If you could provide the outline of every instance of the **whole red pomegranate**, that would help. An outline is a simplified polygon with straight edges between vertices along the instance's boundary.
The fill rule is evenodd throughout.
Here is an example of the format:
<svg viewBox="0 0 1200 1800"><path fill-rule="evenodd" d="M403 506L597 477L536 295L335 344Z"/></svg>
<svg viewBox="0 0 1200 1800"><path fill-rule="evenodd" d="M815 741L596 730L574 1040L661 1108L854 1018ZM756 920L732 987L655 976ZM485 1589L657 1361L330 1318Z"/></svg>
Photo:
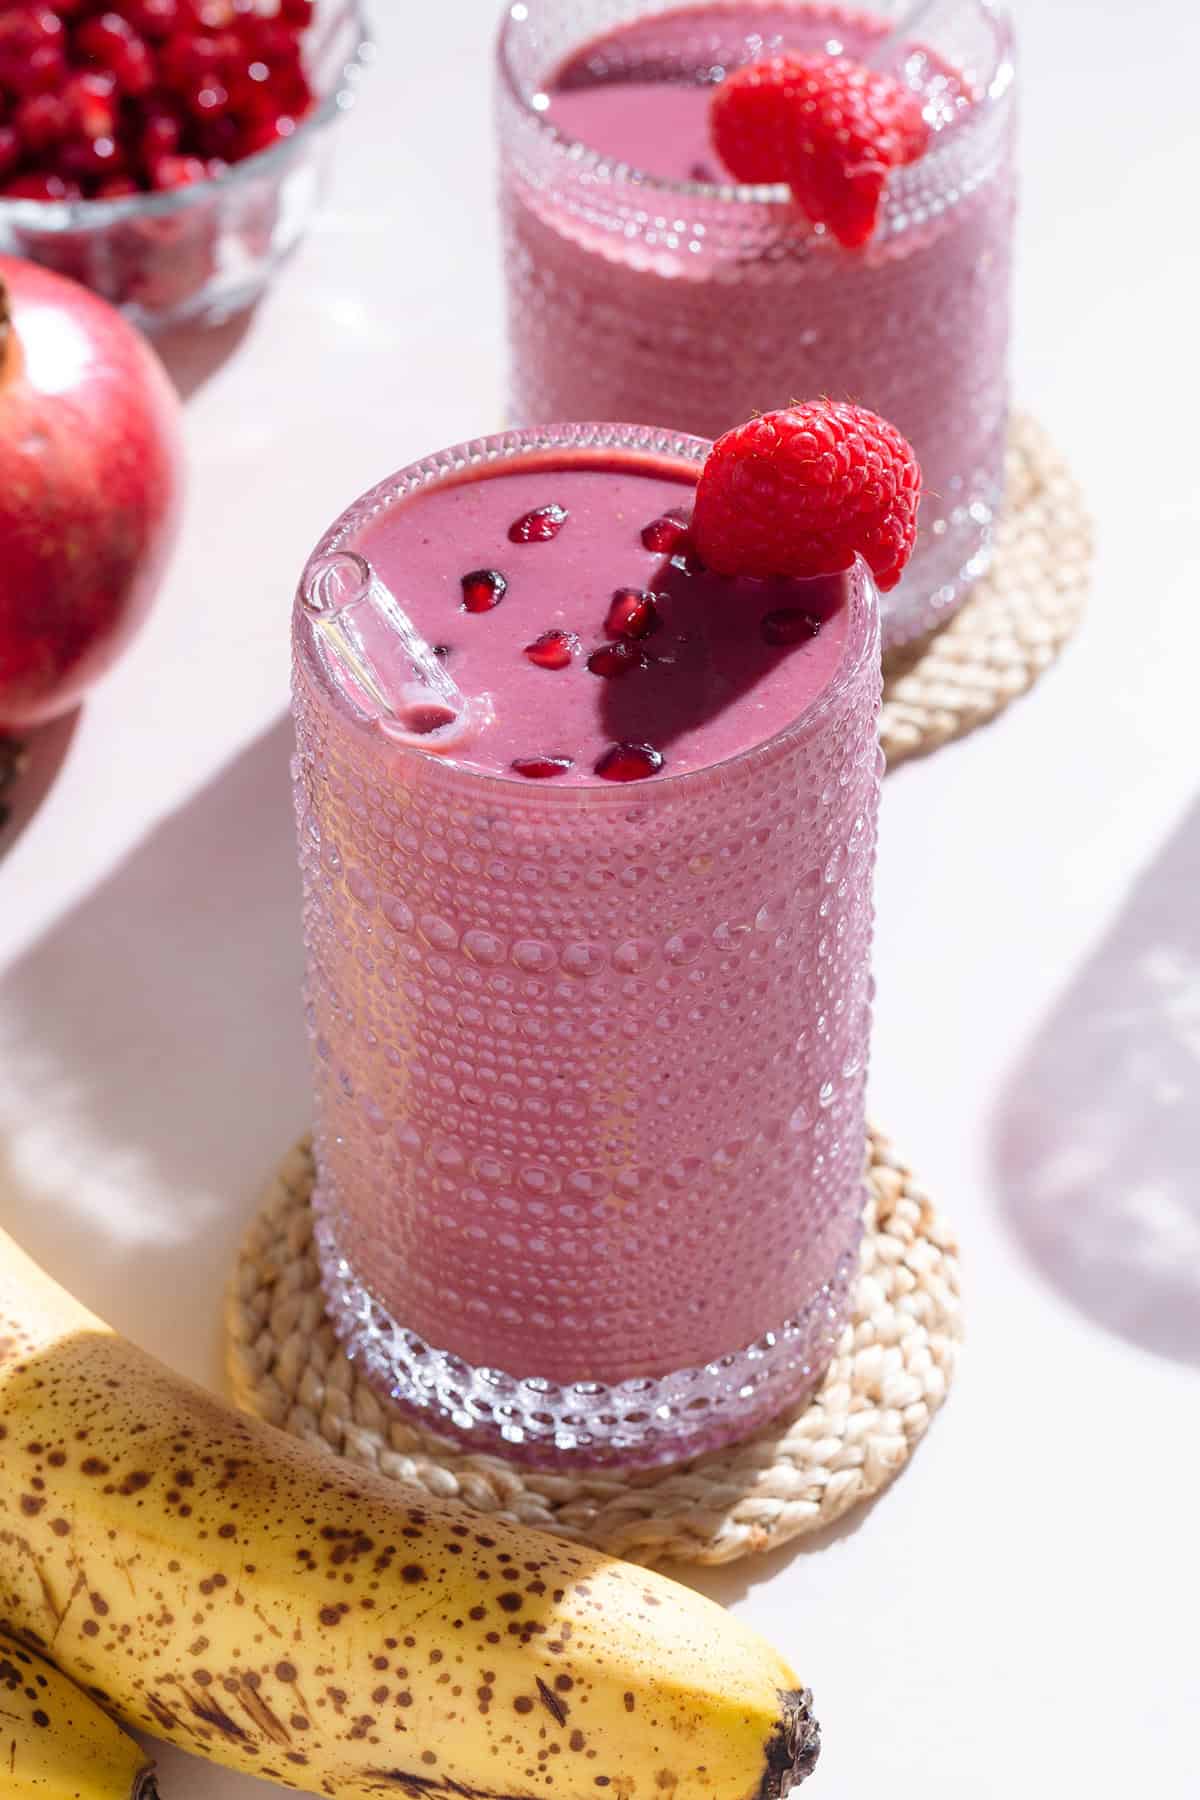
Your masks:
<svg viewBox="0 0 1200 1800"><path fill-rule="evenodd" d="M173 540L181 482L179 402L158 360L131 326L105 302L77 284L34 265L0 255L0 726L30 726L68 710L109 665L142 621Z"/></svg>

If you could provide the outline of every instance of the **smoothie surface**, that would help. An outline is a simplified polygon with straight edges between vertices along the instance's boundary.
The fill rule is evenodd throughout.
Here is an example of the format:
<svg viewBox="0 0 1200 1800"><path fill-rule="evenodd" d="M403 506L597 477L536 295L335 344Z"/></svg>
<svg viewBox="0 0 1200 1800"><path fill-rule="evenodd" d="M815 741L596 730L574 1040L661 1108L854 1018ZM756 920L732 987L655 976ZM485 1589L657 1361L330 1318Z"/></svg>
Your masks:
<svg viewBox="0 0 1200 1800"><path fill-rule="evenodd" d="M643 530L668 515L687 522L695 481L686 465L658 464L611 452L591 452L565 466L548 455L425 489L371 519L346 545L367 559L467 697L489 695L492 715L467 745L453 752L455 762L535 786L612 785L596 767L615 744L647 746L663 760L645 779L697 770L733 757L781 733L826 689L842 664L847 632L846 576L773 582L721 578L699 569L682 544L673 555L643 543ZM609 617L618 589L652 598L637 623L649 626L643 636L622 635ZM514 543L509 532L518 520L543 508L561 508L566 515L552 536ZM464 577L476 577L470 592L487 603L486 575L502 576L500 600L480 611L467 608ZM554 759L565 767L523 775L521 768ZM541 661L526 653L542 639Z"/></svg>
<svg viewBox="0 0 1200 1800"><path fill-rule="evenodd" d="M714 85L734 68L788 51L825 54L867 61L878 55L889 30L888 20L867 12L804 4L794 6L685 8L638 20L584 46L547 78L547 119L566 136L605 156L665 181L718 183L730 181L710 141L709 112ZM909 81L925 98L927 116L936 131L951 123L968 101L965 83L933 53L915 46L889 60L889 66L904 66Z"/></svg>

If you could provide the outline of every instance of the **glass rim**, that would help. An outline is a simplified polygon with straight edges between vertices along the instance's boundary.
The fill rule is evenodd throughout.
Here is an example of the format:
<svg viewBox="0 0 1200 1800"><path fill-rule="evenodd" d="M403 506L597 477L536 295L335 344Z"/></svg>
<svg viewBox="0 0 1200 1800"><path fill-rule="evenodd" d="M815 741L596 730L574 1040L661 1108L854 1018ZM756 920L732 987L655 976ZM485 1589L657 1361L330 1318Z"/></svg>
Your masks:
<svg viewBox="0 0 1200 1800"><path fill-rule="evenodd" d="M560 130L529 98L515 68L511 48L519 27L529 19L528 0L513 0L506 8L497 34L496 60L507 94L525 118L536 128L540 138L578 169L601 174L614 185L622 184L643 193L736 206L792 207L792 192L786 183L759 184L671 180L615 158ZM976 0L995 23L998 32L996 64L980 98L989 101L999 100L1013 86L1012 28L1005 0ZM962 129L954 128L938 134L918 163L890 170L888 186L902 191L914 169L932 166L962 139ZM823 234L823 227L805 227L806 233ZM714 7L722 0L709 0Z"/></svg>
<svg viewBox="0 0 1200 1800"><path fill-rule="evenodd" d="M291 135L227 167L222 173L168 192L145 192L109 199L72 199L51 201L0 196L0 226L12 223L26 229L37 228L52 232L104 228L110 224L140 218L170 216L225 194L244 182L270 171L282 171L308 142L355 104L357 79L372 60L375 47L367 21L365 0L347 0L346 17L355 35L342 61L338 76L328 92L297 125Z"/></svg>
<svg viewBox="0 0 1200 1800"><path fill-rule="evenodd" d="M490 794L524 795L526 804L536 790L537 804L636 807L655 804L653 797L705 782L719 787L745 769L768 764L816 732L860 676L867 659L879 660L880 600L870 568L859 554L847 571L848 623L839 664L828 682L796 716L766 738L709 764L632 783L587 783L560 787L552 782L531 783L506 772L481 768L376 734L371 717L361 711L329 676L311 615L302 598L309 571L323 559L347 547L347 539L384 508L432 488L478 478L496 478L505 463L532 453L566 456L574 462L616 452L697 471L710 450L712 441L658 427L611 422L582 421L510 430L466 441L404 466L352 501L323 535L306 562L297 586L292 612L292 643L309 679L347 723L382 747L395 766L419 768L423 780L478 787Z"/></svg>

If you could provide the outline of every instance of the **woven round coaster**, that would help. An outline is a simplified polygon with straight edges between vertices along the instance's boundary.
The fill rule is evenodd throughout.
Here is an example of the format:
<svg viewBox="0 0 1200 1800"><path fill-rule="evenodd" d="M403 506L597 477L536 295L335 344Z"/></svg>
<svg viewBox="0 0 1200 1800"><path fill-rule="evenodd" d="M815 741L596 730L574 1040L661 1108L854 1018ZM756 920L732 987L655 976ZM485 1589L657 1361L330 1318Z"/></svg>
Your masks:
<svg viewBox="0 0 1200 1800"><path fill-rule="evenodd" d="M824 1528L881 1490L906 1462L949 1390L960 1333L957 1250L951 1235L885 1137L870 1134L865 1232L852 1318L822 1384L810 1402L739 1444L669 1468L639 1473L532 1471L438 1438L400 1414L370 1388L343 1354L326 1315L312 1239L312 1158L307 1140L289 1155L271 1183L241 1249L226 1303L228 1365L235 1399L244 1410L387 1476L642 1563L678 1560L717 1565Z"/></svg>
<svg viewBox="0 0 1200 1800"><path fill-rule="evenodd" d="M1092 562L1091 522L1078 484L1040 426L1027 415L1017 414L1010 425L1006 503L997 526L991 567L953 618L936 632L886 658L881 738L889 767L929 752L991 720L1032 685L1056 657L1079 623L1087 596Z"/></svg>

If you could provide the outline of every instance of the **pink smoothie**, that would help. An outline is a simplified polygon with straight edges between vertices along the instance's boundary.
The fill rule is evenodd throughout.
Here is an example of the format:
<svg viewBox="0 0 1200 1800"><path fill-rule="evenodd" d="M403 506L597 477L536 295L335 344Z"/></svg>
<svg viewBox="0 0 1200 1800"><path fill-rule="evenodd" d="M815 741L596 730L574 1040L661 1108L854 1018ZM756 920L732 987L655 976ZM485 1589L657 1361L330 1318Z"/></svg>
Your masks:
<svg viewBox="0 0 1200 1800"><path fill-rule="evenodd" d="M332 553L365 555L470 694L491 694L491 720L454 756L395 741L335 665L302 598L295 617L296 804L305 895L308 1012L315 1084L318 1239L332 1318L360 1365L383 1390L438 1428L539 1461L653 1463L738 1436L814 1385L844 1321L860 1233L880 682L876 601L861 564L833 582L763 586L686 573L642 546L641 530L667 508L686 508L701 444L622 427L564 427L561 453L513 456L511 436L431 460L365 496L327 536L301 587L304 596ZM640 641L648 663L610 680L587 669L587 652L613 647L603 623L616 588L654 593L662 622ZM627 785L594 775L606 745L629 738L660 750L662 771ZM559 670L532 665L523 647L550 629L577 632L582 648ZM489 570L506 576L504 599L489 611L463 611L462 576ZM514 545L512 522L550 504L566 512L556 537ZM764 616L814 619L790 646L764 640ZM570 758L562 775L526 779L511 764L528 756Z"/></svg>
<svg viewBox="0 0 1200 1800"><path fill-rule="evenodd" d="M862 12L800 4L714 4L659 11L590 39L575 8L573 35L545 0L531 0L538 48L511 23L502 44L501 134L514 417L521 423L561 418L631 418L715 436L757 412L822 393L868 405L898 425L914 444L926 477L919 546L901 586L884 601L885 643L913 638L945 618L984 567L1003 480L1013 192L1011 74L1007 27L981 0L962 0L935 44L886 45L886 21ZM863 250L847 250L804 221L785 194L729 187L709 140L708 111L714 83L729 69L784 49L821 50L885 62L921 93L935 136L921 162L892 174L876 238Z"/></svg>
<svg viewBox="0 0 1200 1800"><path fill-rule="evenodd" d="M528 779L554 780L558 785L600 783L596 765L614 744L648 745L663 758L661 773L683 774L721 761L770 738L798 717L827 684L841 662L845 638L845 582L743 582L690 571L687 555L671 558L644 545L642 531L668 514L688 517L695 484L669 465L604 458L580 465L538 461L482 479L450 482L381 513L348 543L402 599L409 615L465 696L488 696L487 721L455 756L472 768L519 778L521 766L540 765ZM552 538L516 544L508 536L515 521L548 506L565 514ZM605 627L618 589L644 596L637 639ZM499 578L503 597L487 611L467 611L462 578L477 572ZM569 765L551 776L539 770L546 758ZM540 663L526 653L541 640ZM615 672L594 674L592 661Z"/></svg>

